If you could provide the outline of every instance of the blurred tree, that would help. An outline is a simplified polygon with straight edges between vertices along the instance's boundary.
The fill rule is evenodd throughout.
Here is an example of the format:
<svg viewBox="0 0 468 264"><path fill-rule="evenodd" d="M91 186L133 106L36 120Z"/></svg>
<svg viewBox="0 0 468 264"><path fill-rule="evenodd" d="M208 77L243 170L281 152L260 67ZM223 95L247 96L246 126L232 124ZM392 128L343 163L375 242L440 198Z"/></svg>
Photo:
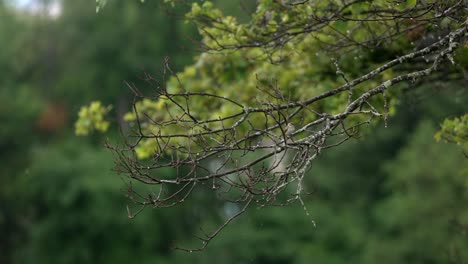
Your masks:
<svg viewBox="0 0 468 264"><path fill-rule="evenodd" d="M2 166L0 166L0 234L0 263L10 263L10 254L13 250L15 245L21 240L20 229L21 224L17 219L18 204L15 203L17 194L12 186L16 179L18 173L24 173L25 165L31 160L25 153L35 139L35 121L44 104L43 100L33 84L20 82L28 64L32 63L32 58L21 52L23 44L32 28L32 21L23 17L17 17L15 13L10 10L4 1L0 1L0 16L2 20L0 24L0 40L3 44L0 53L0 71L3 75L0 79L0 121L2 125L0 132L0 157Z"/></svg>
<svg viewBox="0 0 468 264"><path fill-rule="evenodd" d="M68 140L56 145L39 145L32 149L32 163L17 185L31 187L22 192L15 204L21 206L21 219L29 238L14 252L16 263L131 263L138 255L139 263L164 263L170 255L171 242L178 236L183 236L184 217L181 211L156 212L144 214L132 221L125 217L127 213L122 205L123 199L122 193L116 192L122 185L122 181L112 177L108 167L113 156L102 148L92 147L74 140Z"/></svg>
<svg viewBox="0 0 468 264"><path fill-rule="evenodd" d="M154 215L148 215L146 219L162 230L160 235L145 242L129 234L118 238L106 237L109 246L100 243L101 230L92 230L93 222L110 221L112 213L118 221L109 229L111 234L119 234L117 229L130 224L125 217L126 213L122 204L115 208L113 203L120 195L117 191L123 182L117 177L94 177L109 174L102 171L102 167L110 168L112 160L101 152L92 154L97 149L86 147L86 141L91 141L94 146L103 139L98 136L87 139L72 138L68 111L77 109L91 98L98 98L116 105L117 110L128 109L128 92L123 82L128 75L133 78L144 69L151 72L159 69L161 53L172 55L174 61L182 65L190 59L191 49L170 42L180 37L190 38L192 30L173 16L163 14L165 10L157 3L142 6L134 2L116 4L97 16L89 3L63 0L61 4L61 13L56 18L42 12L17 9L10 2L0 1L0 38L3 44L0 54L0 68L2 75L0 82L0 118L2 125L0 132L0 154L2 161L0 172L0 263L59 263L102 259L106 261L116 259L128 262L132 248L116 250L133 240L137 240L135 248L151 254L154 250L164 252L170 247L170 237L178 233L155 221ZM148 223L134 226L142 229L133 233L147 232ZM83 168L74 167L75 158L84 160L76 160ZM98 214L103 208L111 210L102 215ZM97 201L88 205L87 196ZM115 195L107 200L111 188ZM170 216L160 222L171 222ZM159 34L146 34L156 29ZM157 239L163 239L164 243L160 245ZM155 256L147 256L149 262ZM91 222L82 222L88 217ZM94 166L94 159L100 166Z"/></svg>
<svg viewBox="0 0 468 264"><path fill-rule="evenodd" d="M367 255L368 263L374 263L378 261L382 263L453 263L454 259L449 258L454 249L467 248L468 242L465 238L456 235L460 232L454 223L458 221L464 223L468 222L468 216L465 205L468 201L468 195L465 184L465 180L460 173L461 168L467 169L466 163L463 156L451 145L438 145L429 143L431 138L429 133L436 130L430 122L421 122L413 135L408 141L408 145L402 149L395 160L387 164L384 168L388 178L385 186L388 194L375 208L376 224L374 237L368 240L369 245ZM463 259L468 259L466 252L462 251Z"/></svg>
<svg viewBox="0 0 468 264"><path fill-rule="evenodd" d="M91 5L74 1L65 0L62 13L56 24L62 35L56 41L61 57L67 59L61 61L59 78L55 94L72 101L74 105L79 105L94 98L99 98L105 102L115 104L119 107L119 102L129 97L129 91L124 81L131 83L138 80L135 76L142 76L144 71L153 74L158 74L163 56L157 54L167 54L177 64L183 65L190 61L193 50L190 45L183 45L189 41L179 41L180 37L190 39L194 32L177 17L177 10L172 14L166 11L163 5L155 1L148 2L143 6L136 1L129 1L117 2L109 6L96 15ZM78 97L81 102L75 102Z"/></svg>

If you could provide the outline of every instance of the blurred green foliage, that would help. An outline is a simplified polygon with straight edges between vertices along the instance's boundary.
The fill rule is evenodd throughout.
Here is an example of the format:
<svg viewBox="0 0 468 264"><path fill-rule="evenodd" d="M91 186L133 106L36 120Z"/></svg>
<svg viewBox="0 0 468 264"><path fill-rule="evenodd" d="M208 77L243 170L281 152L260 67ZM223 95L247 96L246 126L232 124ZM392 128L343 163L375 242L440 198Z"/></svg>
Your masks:
<svg viewBox="0 0 468 264"><path fill-rule="evenodd" d="M102 132L106 132L110 124L109 121L104 120L106 114L110 111L112 107L111 106L103 107L99 101L94 101L88 106L82 106L78 114L78 119L75 124L75 133L78 135L87 135L94 130Z"/></svg>
<svg viewBox="0 0 468 264"><path fill-rule="evenodd" d="M445 119L441 125L441 129L434 136L437 141L445 140L443 141L454 143L458 145L462 148L465 153L468 153L468 114L450 119Z"/></svg>
<svg viewBox="0 0 468 264"><path fill-rule="evenodd" d="M468 223L468 191L461 173L467 169L466 160L454 144L435 143L432 138L438 124L448 115L461 115L466 109L466 94L452 95L464 87L453 87L433 96L421 98L417 93L410 93L395 106L398 110L386 129L376 123L371 135L364 139L358 139L320 157L307 179L307 187L311 194L307 199L307 206L317 224L315 229L300 206L266 209L254 208L231 225L201 253L184 253L170 249L175 245L198 245L193 235L202 227L212 231L225 218L230 205L207 193L195 193L193 199L185 206L161 210L146 209L133 219L128 219L126 205L134 212L139 210L125 198L128 180L111 171L113 156L98 143L105 139L97 133L88 138L74 137L72 116L84 104L98 97L104 105L113 104L115 110L107 113L117 119L129 110L129 92L121 81L136 80L143 70L159 71L163 56L169 55L176 71L192 61L192 52L184 48L185 39L194 35L193 30L173 16L165 16L157 1L149 1L143 6L137 1L119 1L109 4L96 15L94 6L84 1L63 1L62 15L54 19L14 11L0 0L0 39L3 44L0 54L0 119L2 124L0 138L0 263L205 263L215 261L219 263L452 263L460 257L466 259L467 239L452 221ZM210 72L197 71L197 79L190 75L194 68L188 65L182 73L195 82L191 85L201 87L212 80L201 78L218 71L226 71L223 82L231 82L235 89L224 92L239 94L235 80L246 86L251 80L243 78L242 72L253 70L240 58L231 58L222 70L214 56L195 59L211 65ZM324 69L316 67L311 81L322 90L330 86ZM134 188L144 188L157 193L157 187L133 184ZM105 136L114 141L119 140L114 129ZM265 75L275 67L265 64ZM291 72L299 70L290 64ZM447 124L448 132L455 131Z"/></svg>

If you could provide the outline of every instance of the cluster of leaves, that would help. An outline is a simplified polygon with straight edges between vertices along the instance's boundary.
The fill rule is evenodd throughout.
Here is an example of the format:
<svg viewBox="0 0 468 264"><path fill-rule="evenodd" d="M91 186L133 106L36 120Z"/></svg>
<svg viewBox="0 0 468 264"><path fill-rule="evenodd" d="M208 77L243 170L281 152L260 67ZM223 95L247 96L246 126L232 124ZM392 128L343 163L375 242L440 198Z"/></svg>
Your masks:
<svg viewBox="0 0 468 264"><path fill-rule="evenodd" d="M110 122L105 120L105 115L111 110L112 106L102 106L101 102L96 101L87 106L82 106L78 114L78 119L75 124L75 133L78 135L87 135L93 131L106 132L109 127Z"/></svg>
<svg viewBox="0 0 468 264"><path fill-rule="evenodd" d="M458 145L463 149L464 153L468 153L468 114L451 119L447 119L441 124L441 128L434 136L437 141L445 140L443 141L454 143Z"/></svg>
<svg viewBox="0 0 468 264"><path fill-rule="evenodd" d="M272 34L279 31L286 35L292 35L292 28L282 32L285 23L302 27L310 17L324 16L326 4L299 6L293 6L286 12L280 2L271 1L260 1L250 23L239 23L234 16L226 16L210 2L206 1L202 4L193 3L191 10L186 16L188 21L195 22L203 39L202 43L208 51L204 52L197 57L194 65L188 66L165 84L155 86L172 94L199 93L198 97L185 98L181 96L172 98L176 103L168 101L167 96L155 96L154 106L148 108L150 102L146 99L141 103L136 103L136 108L131 115L127 115L127 120L132 121L136 120L136 112L142 113L141 118L147 124L142 131L145 134L156 134L167 135L187 132L187 128L176 124L164 126L163 131L144 119L143 115L148 116L150 120L164 121L171 117L181 117L184 113L177 104L188 105L195 120L214 120L202 125L192 127L189 131L195 135L207 129L214 130L231 126L238 121L245 106L258 107L306 100L342 85L363 73L376 67L382 58L376 61L373 57L381 54L371 54L358 48L348 52L331 54L340 44L336 35L346 34L355 38L355 42L365 42L369 37L369 32L360 27L358 22L335 20L329 21L323 30L292 39L279 39L280 43L269 43ZM342 93L337 96L317 102L311 106L308 112L294 117L289 120L299 126L316 119L319 113L337 114L343 110L350 99L348 94ZM239 125L237 132L240 138L250 131L272 125L275 121L270 119L265 122L263 113L251 114L248 124ZM144 138L136 148L139 158L146 158L157 153L156 141ZM370 87L374 87L383 81L394 76L393 70L389 70L364 85L354 87L356 94ZM378 3L363 2L349 7L353 13L379 7ZM212 97L202 96L206 94L216 94L223 98L234 98L238 104ZM385 52L399 53L406 45L394 45ZM378 34L388 28L376 24L372 29ZM369 99L369 104L382 105L382 98ZM368 117L355 116L350 124L361 122ZM173 139L172 144L184 144L183 140ZM394 101L390 101L389 111L393 112ZM287 109L284 114L286 116L294 110ZM239 118L226 118L239 115ZM262 21L269 15L268 21ZM265 39L256 39L263 35ZM347 76L340 76L345 71ZM386 26L393 28L394 24Z"/></svg>
<svg viewBox="0 0 468 264"><path fill-rule="evenodd" d="M149 98L137 104L131 113L126 115L126 121L139 121L141 134L149 136L140 140L135 149L137 156L142 159L158 153L157 142L150 136L178 134L196 135L205 131L218 130L237 124L236 131L237 137L241 138L251 131L274 125L278 120L266 118L263 113L251 113L247 122L238 124L246 107L258 108L304 101L346 84L379 66L390 58L388 54L401 54L414 48L415 40L421 44L423 35L437 34L437 27L456 27L459 21L434 17L439 9L443 11L444 5L436 1L418 4L414 1L406 1L400 4L388 5L387 1L358 1L346 4L337 1L329 3L322 2L314 3L264 0L258 2L249 22L240 23L236 17L226 15L210 1L194 2L186 16L186 20L196 25L202 38L202 45L206 51L196 57L195 63L163 83L148 79L157 94L149 95L136 94ZM296 115L293 108L288 107L279 114L298 126L303 126L324 114L333 115L341 112L365 91L397 76L399 70L391 68L353 87L353 93L341 93L309 105L308 110ZM391 90L383 97L368 98L365 108L374 113L386 111L385 115L393 114L396 90ZM191 126L180 126L169 120L183 118L185 114L181 105L189 109L195 124ZM365 115L353 115L346 120L349 127L365 122L370 117ZM184 138L173 138L169 145L194 146ZM156 126L153 122L161 122L164 126ZM184 96L187 92L196 94L193 96ZM210 97L205 94L215 94L220 97ZM279 127L274 134L282 134ZM178 1L168 1L172 4L179 4ZM383 110L383 101L388 99ZM226 99L235 99L235 103ZM141 113L138 119L136 112Z"/></svg>

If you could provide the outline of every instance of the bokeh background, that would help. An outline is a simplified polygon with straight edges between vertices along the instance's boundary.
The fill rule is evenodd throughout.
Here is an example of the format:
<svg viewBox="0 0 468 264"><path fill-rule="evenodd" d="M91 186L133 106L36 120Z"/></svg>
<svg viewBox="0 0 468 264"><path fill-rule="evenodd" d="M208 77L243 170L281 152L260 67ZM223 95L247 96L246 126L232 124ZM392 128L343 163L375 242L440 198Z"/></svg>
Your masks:
<svg viewBox="0 0 468 264"><path fill-rule="evenodd" d="M124 82L138 79L145 71L156 75L160 74L164 56L170 56L172 68L176 71L191 63L196 52L197 35L195 29L182 21L183 9L166 9L157 1L113 1L96 15L94 2L70 0L2 0L0 7L0 263L316 263L467 263L468 236L461 226L468 223L468 209L467 161L460 149L454 145L434 142L433 135L444 118L456 116L466 111L467 99L466 87L428 87L405 94L387 128L378 123L365 138L354 140L320 157L307 177L307 185L311 193L306 199L308 209L317 224L315 228L300 206L269 208L253 208L227 228L201 253L188 253L172 250L174 245L196 245L194 237L201 227L211 230L221 223L229 206L209 195L200 194L185 205L168 209L145 210L134 219L127 218L125 191L128 180L112 171L113 163L112 155L100 144L105 140L120 140L117 128L121 116L129 109L132 97ZM85 137L75 137L73 125L80 107L96 99L114 105L112 130L108 134ZM224 10L242 18L253 4L246 1L217 1Z"/></svg>

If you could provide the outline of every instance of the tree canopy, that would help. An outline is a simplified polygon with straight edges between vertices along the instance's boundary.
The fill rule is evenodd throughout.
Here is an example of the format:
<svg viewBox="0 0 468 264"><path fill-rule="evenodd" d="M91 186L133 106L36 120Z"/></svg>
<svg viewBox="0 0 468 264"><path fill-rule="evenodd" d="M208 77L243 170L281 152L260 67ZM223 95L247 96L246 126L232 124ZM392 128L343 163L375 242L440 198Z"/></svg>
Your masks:
<svg viewBox="0 0 468 264"><path fill-rule="evenodd" d="M190 4L190 9L184 17L196 26L201 37L200 52L193 64L180 72L174 71L169 56L164 59L159 76L146 73L141 79L143 83L127 83L135 98L133 109L123 117L131 125L123 146L106 144L114 152L117 171L145 184L159 186L159 192L147 195L135 193L130 197L143 207L170 207L186 201L197 189L212 190L222 199L240 204L239 210L224 223L227 224L251 205L262 206L283 205L298 202L309 216L302 198L308 191L304 186L305 176L321 153L363 134L370 125L381 122L388 126L388 121L401 97L410 90L432 87L461 86L466 82L466 40L467 24L464 1L343 1L288 1L260 0L250 12L250 19L241 22L236 16L226 15L213 3L208 1L188 3L180 1L166 1L174 6ZM76 131L84 134L107 125L102 117L103 107L95 120L80 114L93 111L95 104L81 109ZM159 171L174 167L179 172L171 178L160 176ZM220 230L201 238L203 249ZM295 127L294 131L286 129L290 126Z"/></svg>

